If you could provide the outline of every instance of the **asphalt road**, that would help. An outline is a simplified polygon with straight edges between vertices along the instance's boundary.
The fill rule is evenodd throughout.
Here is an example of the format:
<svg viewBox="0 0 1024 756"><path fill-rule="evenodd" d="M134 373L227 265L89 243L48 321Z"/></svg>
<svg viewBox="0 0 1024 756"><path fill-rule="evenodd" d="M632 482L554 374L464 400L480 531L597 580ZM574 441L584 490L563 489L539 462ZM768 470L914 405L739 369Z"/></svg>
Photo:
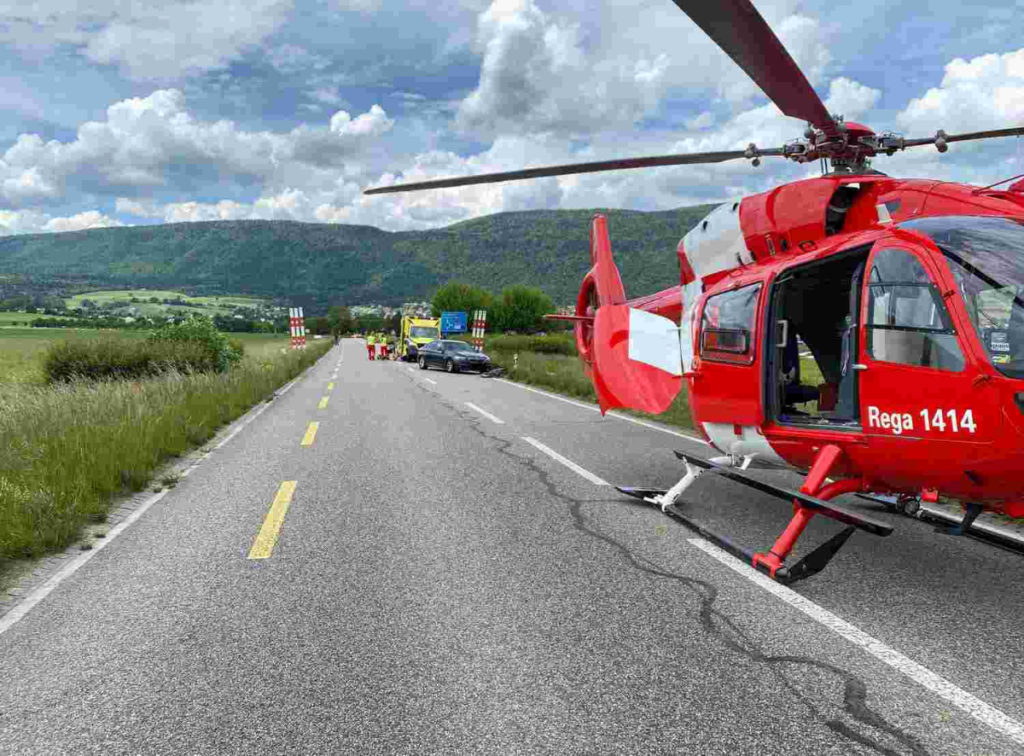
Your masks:
<svg viewBox="0 0 1024 756"><path fill-rule="evenodd" d="M1023 557L970 539L937 535L924 523L873 512L897 527L887 540L856 533L825 573L773 594L750 570L707 548L691 531L601 482L668 487L683 473L672 448L710 456L708 448L667 429L633 423L503 381L368 361L361 342L346 341L18 621L0 634L0 754L34 754L1007 754L1024 753ZM749 545L768 548L788 519L787 507L763 495L706 475L687 493L685 507L700 521ZM812 545L839 529L831 521L813 522L803 542ZM784 473L759 473L791 486ZM258 542L270 556L250 559Z"/></svg>

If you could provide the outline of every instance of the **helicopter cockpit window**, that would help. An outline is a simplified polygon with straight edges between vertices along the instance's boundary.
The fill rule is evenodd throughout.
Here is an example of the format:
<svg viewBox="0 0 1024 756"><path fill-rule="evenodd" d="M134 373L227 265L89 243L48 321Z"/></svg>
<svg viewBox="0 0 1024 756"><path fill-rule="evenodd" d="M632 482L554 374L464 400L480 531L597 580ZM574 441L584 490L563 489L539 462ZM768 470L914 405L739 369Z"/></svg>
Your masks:
<svg viewBox="0 0 1024 756"><path fill-rule="evenodd" d="M876 360L953 371L963 370L965 362L941 295L920 261L909 252L897 248L881 249L875 256L868 280L868 318L866 324L866 352Z"/></svg>
<svg viewBox="0 0 1024 756"><path fill-rule="evenodd" d="M701 323L701 355L704 359L747 365L754 363L754 335L758 300L761 289L760 283L709 297L704 306Z"/></svg>
<svg viewBox="0 0 1024 756"><path fill-rule="evenodd" d="M973 325L993 365L1006 376L1024 379L1024 262L1020 256L1024 246L1024 223L1009 218L960 216L922 219L905 225L925 233L931 237L946 259Z"/></svg>

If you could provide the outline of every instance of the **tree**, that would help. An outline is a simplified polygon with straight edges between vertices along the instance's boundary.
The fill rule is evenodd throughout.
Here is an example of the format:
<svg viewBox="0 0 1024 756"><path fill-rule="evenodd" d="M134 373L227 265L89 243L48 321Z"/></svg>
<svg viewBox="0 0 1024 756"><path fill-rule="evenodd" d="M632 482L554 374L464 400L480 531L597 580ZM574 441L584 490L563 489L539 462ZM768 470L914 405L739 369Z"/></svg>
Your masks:
<svg viewBox="0 0 1024 756"><path fill-rule="evenodd" d="M473 310L484 309L489 309L493 301L491 293L482 288L474 286L470 284L452 281L439 288L432 300L432 313L435 318L440 316L441 312L466 312L469 319L472 319Z"/></svg>
<svg viewBox="0 0 1024 756"><path fill-rule="evenodd" d="M331 324L331 331L336 335L352 331L352 316L349 308L345 306L331 306L328 311L328 318Z"/></svg>
<svg viewBox="0 0 1024 756"><path fill-rule="evenodd" d="M320 335L325 335L331 332L331 324L329 318L320 316L320 317L306 318L306 324L307 332Z"/></svg>
<svg viewBox="0 0 1024 756"><path fill-rule="evenodd" d="M543 329L544 325L543 315L556 311L551 298L539 289L517 284L503 290L500 306L494 308L494 317L489 311L488 318L491 328L487 330L497 331L513 330L519 332L531 332Z"/></svg>

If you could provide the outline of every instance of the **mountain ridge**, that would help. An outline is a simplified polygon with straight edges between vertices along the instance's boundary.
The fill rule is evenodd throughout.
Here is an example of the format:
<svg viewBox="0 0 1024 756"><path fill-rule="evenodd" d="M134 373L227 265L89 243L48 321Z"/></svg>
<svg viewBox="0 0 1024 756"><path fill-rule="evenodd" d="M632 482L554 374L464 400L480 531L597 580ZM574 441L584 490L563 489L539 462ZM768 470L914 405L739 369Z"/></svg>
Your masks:
<svg viewBox="0 0 1024 756"><path fill-rule="evenodd" d="M558 304L574 301L580 281L589 268L589 221L597 211L607 215L613 251L629 296L648 294L679 282L676 243L712 209L713 204L652 212L611 209L589 210L536 210L500 213L423 231L387 231L373 226L266 220L206 221L0 237L0 273L52 280L87 281L100 287L184 288L197 293L242 293L281 298L319 310L331 304L388 303L427 299L437 287L450 280L461 280L499 293L505 286L520 283L541 288Z"/></svg>

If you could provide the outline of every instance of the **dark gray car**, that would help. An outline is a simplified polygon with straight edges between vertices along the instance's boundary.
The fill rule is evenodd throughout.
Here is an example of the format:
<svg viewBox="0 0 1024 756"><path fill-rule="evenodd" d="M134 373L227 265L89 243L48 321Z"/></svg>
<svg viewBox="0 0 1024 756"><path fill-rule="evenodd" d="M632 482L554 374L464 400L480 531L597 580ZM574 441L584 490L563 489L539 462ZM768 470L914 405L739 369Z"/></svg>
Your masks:
<svg viewBox="0 0 1024 756"><path fill-rule="evenodd" d="M471 371L484 372L491 369L490 359L484 353L475 351L472 346L464 342L456 340L436 340L420 348L418 354L418 363L421 369L427 369L431 367L439 367L450 373L465 371Z"/></svg>

